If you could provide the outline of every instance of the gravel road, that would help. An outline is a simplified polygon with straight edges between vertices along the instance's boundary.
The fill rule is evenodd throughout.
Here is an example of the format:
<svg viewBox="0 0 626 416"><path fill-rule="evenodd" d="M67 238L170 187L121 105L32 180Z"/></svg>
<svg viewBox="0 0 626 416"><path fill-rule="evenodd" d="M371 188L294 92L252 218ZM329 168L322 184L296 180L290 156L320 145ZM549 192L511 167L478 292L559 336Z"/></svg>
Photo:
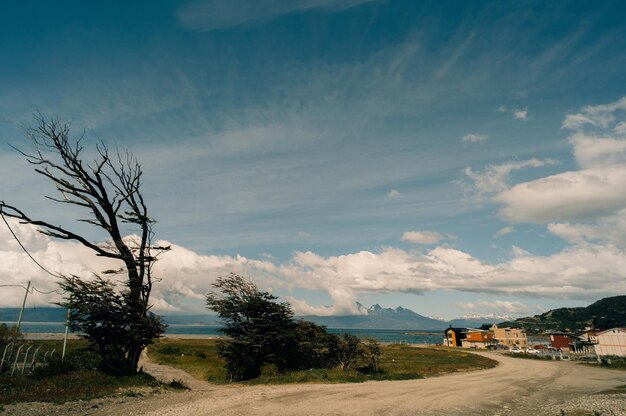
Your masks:
<svg viewBox="0 0 626 416"><path fill-rule="evenodd" d="M626 384L626 372L586 366L574 363L518 359L491 352L480 353L499 361L500 365L495 368L419 380L370 382L355 384L301 384L256 386L218 385L187 379L179 370L144 362L144 368L162 380L183 379L189 384L193 391L149 394L141 398L119 397L59 405L33 403L28 405L6 406L5 414L18 415L143 415L155 416L198 415L394 415L551 415L574 414L580 409L605 415L626 415L626 394L599 395L593 394Z"/></svg>

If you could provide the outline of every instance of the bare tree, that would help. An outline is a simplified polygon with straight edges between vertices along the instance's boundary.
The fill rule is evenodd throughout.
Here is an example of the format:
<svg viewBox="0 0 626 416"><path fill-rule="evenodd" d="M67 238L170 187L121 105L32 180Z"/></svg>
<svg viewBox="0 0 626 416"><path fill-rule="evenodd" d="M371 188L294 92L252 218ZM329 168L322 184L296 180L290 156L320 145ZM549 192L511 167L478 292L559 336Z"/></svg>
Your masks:
<svg viewBox="0 0 626 416"><path fill-rule="evenodd" d="M170 248L152 245L154 220L149 217L147 207L141 189L143 171L136 158L127 151L112 152L100 141L96 146L96 156L90 163L83 160L83 135L75 140L70 138L69 127L55 119L47 119L39 114L36 118L36 125L26 130L32 142L32 150L28 152L17 149L33 167L36 172L52 182L59 193L56 197L46 196L50 201L79 207L87 213L87 217L78 220L98 227L106 233L106 244L93 243L80 234L69 229L40 219L34 219L16 207L0 201L0 213L4 216L17 219L23 224L31 224L38 227L39 232L54 238L77 241L94 251L96 255L122 261L124 266L118 270L110 272L127 274L127 312L135 323L144 320L150 308L149 299L154 280L152 269L159 254ZM139 343L125 351L128 371L136 371L139 354L144 346ZM133 228L138 238L124 238L122 228L124 224ZM64 286L66 290L78 286L66 281Z"/></svg>

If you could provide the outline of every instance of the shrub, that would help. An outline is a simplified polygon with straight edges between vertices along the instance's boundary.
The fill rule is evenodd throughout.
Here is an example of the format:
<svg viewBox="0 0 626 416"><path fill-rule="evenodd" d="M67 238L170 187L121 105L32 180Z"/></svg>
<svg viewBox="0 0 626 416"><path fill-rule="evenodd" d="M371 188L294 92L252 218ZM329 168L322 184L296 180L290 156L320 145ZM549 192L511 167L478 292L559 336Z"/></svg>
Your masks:
<svg viewBox="0 0 626 416"><path fill-rule="evenodd" d="M181 390L190 390L190 389L183 381L175 379L173 379L169 384L170 387L174 389Z"/></svg>
<svg viewBox="0 0 626 416"><path fill-rule="evenodd" d="M157 352L161 354L168 355L178 355L182 354L182 350L178 347L173 345L167 345L157 349Z"/></svg>
<svg viewBox="0 0 626 416"><path fill-rule="evenodd" d="M96 354L87 350L83 350L70 353L63 359L57 356L51 357L46 357L45 361L40 365L34 368L32 376L37 379L45 378L64 374L68 374L81 371L91 371L99 369L101 366L101 358Z"/></svg>

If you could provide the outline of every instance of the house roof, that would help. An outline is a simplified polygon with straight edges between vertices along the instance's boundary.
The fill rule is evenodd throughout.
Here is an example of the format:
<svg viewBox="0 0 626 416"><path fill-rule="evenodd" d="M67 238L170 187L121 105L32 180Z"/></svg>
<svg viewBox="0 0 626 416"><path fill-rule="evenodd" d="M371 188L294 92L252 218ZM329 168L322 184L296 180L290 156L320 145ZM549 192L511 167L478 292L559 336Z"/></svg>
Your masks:
<svg viewBox="0 0 626 416"><path fill-rule="evenodd" d="M493 331L480 329L472 328L466 328L465 327L464 332L475 332L486 333L490 333Z"/></svg>
<svg viewBox="0 0 626 416"><path fill-rule="evenodd" d="M596 335L602 335L611 332L615 332L615 331L619 332L626 333L626 328L622 327L618 327L609 329L599 332L596 333Z"/></svg>

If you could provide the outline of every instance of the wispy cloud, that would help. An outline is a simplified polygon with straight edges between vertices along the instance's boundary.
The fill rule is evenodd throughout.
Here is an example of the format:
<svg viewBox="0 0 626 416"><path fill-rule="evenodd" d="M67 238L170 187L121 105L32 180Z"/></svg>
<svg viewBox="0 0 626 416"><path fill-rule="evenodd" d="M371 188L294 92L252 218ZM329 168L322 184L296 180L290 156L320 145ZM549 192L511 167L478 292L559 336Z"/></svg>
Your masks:
<svg viewBox="0 0 626 416"><path fill-rule="evenodd" d="M391 189L387 194L387 197L391 199L398 198L402 197L403 195L402 193L395 189Z"/></svg>
<svg viewBox="0 0 626 416"><path fill-rule="evenodd" d="M496 238L509 234L513 232L514 232L514 228L511 226L505 226L497 231L495 235Z"/></svg>
<svg viewBox="0 0 626 416"><path fill-rule="evenodd" d="M480 300L476 302L459 302L457 305L462 309L475 312L496 314L500 313L523 314L536 311L538 308L532 308L521 302L515 301L505 301L501 300L489 301Z"/></svg>
<svg viewBox="0 0 626 416"><path fill-rule="evenodd" d="M552 159L538 159L535 158L523 161L488 165L482 172L478 171L474 171L471 167L467 167L464 171L465 176L471 180L473 186L480 195L490 194L502 191L506 189L510 186L510 174L515 171L527 168L538 168L544 166L557 164L558 162Z"/></svg>
<svg viewBox="0 0 626 416"><path fill-rule="evenodd" d="M462 142L467 143L482 143L486 141L488 137L487 135L481 134L468 134L462 137Z"/></svg>
<svg viewBox="0 0 626 416"><path fill-rule="evenodd" d="M511 254L515 257L523 257L528 256L531 254L528 251L518 246L514 245L513 245L511 249Z"/></svg>
<svg viewBox="0 0 626 416"><path fill-rule="evenodd" d="M510 108L505 105L502 105L497 108L497 112L507 113L512 115L515 119L523 121L527 121L529 118L529 112L528 107L522 107Z"/></svg>
<svg viewBox="0 0 626 416"><path fill-rule="evenodd" d="M528 120L528 108L526 107L524 108L522 108L513 110L513 114L516 119L524 121Z"/></svg>
<svg viewBox="0 0 626 416"><path fill-rule="evenodd" d="M288 1L278 0L258 0L251 2L244 0L200 0L189 4L181 8L178 12L178 17L181 23L188 29L201 32L231 27L302 11L317 9L327 11L334 11L347 9L373 0L292 0Z"/></svg>
<svg viewBox="0 0 626 416"><path fill-rule="evenodd" d="M446 236L440 233L433 231L408 231L403 234L401 240L407 242L416 244L420 244L429 245L436 244L443 240L448 238Z"/></svg>
<svg viewBox="0 0 626 416"><path fill-rule="evenodd" d="M622 97L617 101L608 104L594 105L583 107L580 112L568 114L565 118L562 124L562 128L577 130L589 125L597 127L607 128L615 119L615 113L620 110L626 110L626 97Z"/></svg>

